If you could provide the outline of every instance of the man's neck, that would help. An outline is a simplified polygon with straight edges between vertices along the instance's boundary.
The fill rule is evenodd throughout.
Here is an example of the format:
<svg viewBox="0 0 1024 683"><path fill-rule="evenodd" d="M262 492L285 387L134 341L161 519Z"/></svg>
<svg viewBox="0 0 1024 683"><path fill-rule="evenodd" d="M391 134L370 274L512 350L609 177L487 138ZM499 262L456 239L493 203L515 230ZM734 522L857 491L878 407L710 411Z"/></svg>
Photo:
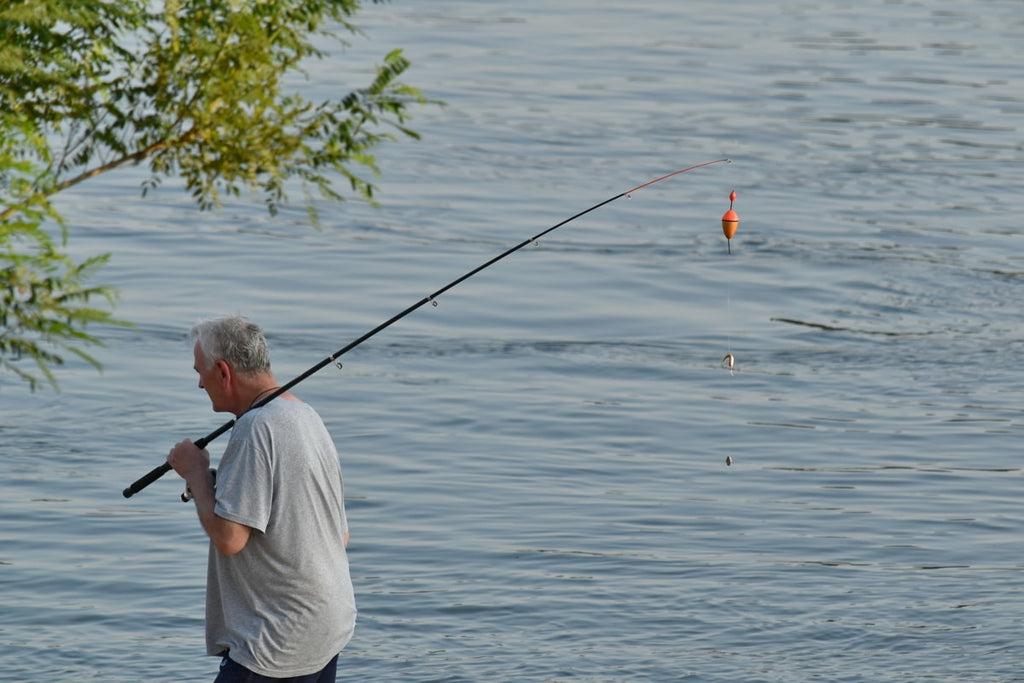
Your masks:
<svg viewBox="0 0 1024 683"><path fill-rule="evenodd" d="M265 400L280 388L278 384L272 375L266 374L244 381L238 393L235 413L237 417L250 409L259 402Z"/></svg>

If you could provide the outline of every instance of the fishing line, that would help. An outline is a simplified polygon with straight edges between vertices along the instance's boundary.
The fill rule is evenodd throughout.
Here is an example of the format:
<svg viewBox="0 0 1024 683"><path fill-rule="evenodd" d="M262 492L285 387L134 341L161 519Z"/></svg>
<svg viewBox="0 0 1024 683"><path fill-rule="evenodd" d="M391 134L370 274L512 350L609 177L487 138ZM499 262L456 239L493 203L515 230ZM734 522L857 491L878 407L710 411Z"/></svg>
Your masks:
<svg viewBox="0 0 1024 683"><path fill-rule="evenodd" d="M737 195L735 189L729 194L730 202L729 208L722 217L722 229L727 241L729 254L731 255L731 240L735 235L739 222L739 217L733 208ZM722 361L721 365L729 370L733 376L735 359L731 351L732 322L731 303L731 277L727 277L727 352Z"/></svg>
<svg viewBox="0 0 1024 683"><path fill-rule="evenodd" d="M731 348L732 326L733 326L731 308L731 282L727 282L727 319L726 323L727 329L727 354L723 360L732 375L733 372L734 358L731 352Z"/></svg>
<svg viewBox="0 0 1024 683"><path fill-rule="evenodd" d="M733 319L731 309L731 281L727 283L727 351L731 353L731 341L733 326Z"/></svg>
<svg viewBox="0 0 1024 683"><path fill-rule="evenodd" d="M731 163L730 159L724 158L698 164L658 177L598 203L562 221L523 241L476 267L423 298L349 343L251 406L249 410L262 406L276 398L328 365L334 363L338 358L428 303L437 306L437 298L459 284L524 247L533 244L549 233L605 205L662 181L683 173L719 163ZM165 462L141 477L123 490L123 497L128 498L142 490L172 469L170 465ZM209 434L195 441L195 445L201 449L235 425L237 419L231 419Z"/></svg>

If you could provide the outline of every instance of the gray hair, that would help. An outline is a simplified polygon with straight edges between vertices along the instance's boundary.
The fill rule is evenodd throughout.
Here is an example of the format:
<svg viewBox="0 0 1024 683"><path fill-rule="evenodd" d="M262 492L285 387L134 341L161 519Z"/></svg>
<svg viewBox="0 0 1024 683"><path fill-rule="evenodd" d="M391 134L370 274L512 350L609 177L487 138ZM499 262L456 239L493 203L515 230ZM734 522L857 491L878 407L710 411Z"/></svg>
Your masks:
<svg viewBox="0 0 1024 683"><path fill-rule="evenodd" d="M190 330L190 340L197 345L208 370L219 360L226 360L239 375L250 377L262 373L270 372L270 362L268 345L261 328L240 316L225 316L217 318L203 320Z"/></svg>

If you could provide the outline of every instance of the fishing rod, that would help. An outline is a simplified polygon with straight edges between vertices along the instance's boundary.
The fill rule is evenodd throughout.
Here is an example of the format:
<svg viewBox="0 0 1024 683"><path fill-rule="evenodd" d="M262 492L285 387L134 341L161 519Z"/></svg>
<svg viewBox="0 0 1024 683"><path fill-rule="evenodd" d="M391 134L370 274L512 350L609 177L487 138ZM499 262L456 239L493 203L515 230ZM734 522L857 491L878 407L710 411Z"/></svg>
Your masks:
<svg viewBox="0 0 1024 683"><path fill-rule="evenodd" d="M281 395L330 364L334 363L338 358L428 303L437 306L437 298L462 282L528 245L533 244L549 233L605 205L662 181L689 171L720 163L732 163L729 159L723 158L694 165L659 177L602 201L550 227L510 248L478 266L433 292L349 343L251 406L248 410L260 407ZM173 468L165 462L141 477L123 490L123 497L129 498L148 486ZM209 434L195 441L195 445L201 449L234 426L236 419L231 419ZM189 500L183 495L183 500Z"/></svg>

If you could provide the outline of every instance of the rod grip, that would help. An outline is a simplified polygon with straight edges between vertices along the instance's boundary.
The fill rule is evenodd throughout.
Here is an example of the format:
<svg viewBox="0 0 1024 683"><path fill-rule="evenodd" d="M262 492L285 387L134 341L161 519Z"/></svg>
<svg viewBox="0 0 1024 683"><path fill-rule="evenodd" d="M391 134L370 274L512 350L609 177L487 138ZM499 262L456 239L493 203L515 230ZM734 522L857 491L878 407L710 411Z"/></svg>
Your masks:
<svg viewBox="0 0 1024 683"><path fill-rule="evenodd" d="M129 486L123 490L123 497L129 498L143 489L161 477L173 468L165 462L138 479Z"/></svg>

